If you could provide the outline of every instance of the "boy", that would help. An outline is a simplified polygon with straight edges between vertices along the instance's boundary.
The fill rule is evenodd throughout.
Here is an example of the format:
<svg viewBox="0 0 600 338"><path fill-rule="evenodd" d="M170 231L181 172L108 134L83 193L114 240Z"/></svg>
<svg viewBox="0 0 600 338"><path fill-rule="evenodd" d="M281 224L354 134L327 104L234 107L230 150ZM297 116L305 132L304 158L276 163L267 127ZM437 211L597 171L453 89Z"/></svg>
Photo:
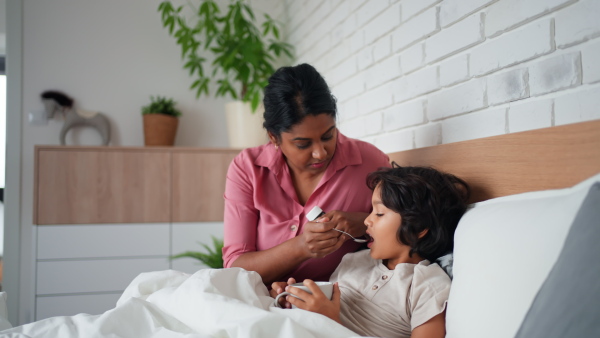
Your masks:
<svg viewBox="0 0 600 338"><path fill-rule="evenodd" d="M394 168L383 168L368 175L367 184L373 192L372 199L373 212L366 218L367 234L373 239L367 244L370 249L346 255L330 279L335 284L332 300L328 300L311 279L303 282L312 291L312 295L300 289L288 286L283 282L273 283L271 294L276 295L285 290L301 298L286 296L286 301L300 308L325 315L359 334L370 336L429 337L445 337L445 310L450 288L450 279L440 266L432 262L453 250L453 236L458 222L466 210L470 189L466 182L452 175L440 172L432 168L418 167L400 167L394 163Z"/></svg>

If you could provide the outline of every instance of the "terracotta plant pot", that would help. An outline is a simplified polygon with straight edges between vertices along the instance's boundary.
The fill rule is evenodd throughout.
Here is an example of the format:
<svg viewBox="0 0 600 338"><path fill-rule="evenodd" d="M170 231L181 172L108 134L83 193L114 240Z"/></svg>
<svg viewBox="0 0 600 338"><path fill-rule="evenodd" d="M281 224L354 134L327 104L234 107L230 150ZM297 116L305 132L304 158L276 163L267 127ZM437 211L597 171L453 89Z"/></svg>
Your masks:
<svg viewBox="0 0 600 338"><path fill-rule="evenodd" d="M143 114L144 124L144 140L146 146L173 146L174 144L176 134L178 125L178 118L173 116L161 114Z"/></svg>

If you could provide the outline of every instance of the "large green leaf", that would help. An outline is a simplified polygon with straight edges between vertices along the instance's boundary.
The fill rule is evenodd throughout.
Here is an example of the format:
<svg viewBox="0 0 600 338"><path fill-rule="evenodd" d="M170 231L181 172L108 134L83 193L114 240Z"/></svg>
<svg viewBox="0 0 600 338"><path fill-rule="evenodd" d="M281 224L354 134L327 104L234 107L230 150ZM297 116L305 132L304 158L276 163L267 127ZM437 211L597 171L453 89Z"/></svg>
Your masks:
<svg viewBox="0 0 600 338"><path fill-rule="evenodd" d="M162 1L158 7L163 25L176 40L181 49L182 57L186 59L183 68L187 70L192 78L192 85L190 89L195 90L197 97L209 94L209 83L214 81L217 85L216 96L230 96L234 99L238 97L247 102L255 109L260 102L263 88L274 71L275 58L284 55L292 58L293 47L282 40L280 34L281 23L266 15L261 31L257 26L255 15L250 4L245 0L231 0L222 14L216 0L190 0L187 6L192 7L197 4L192 12L195 17L190 17L190 13L182 10L183 6L175 8L170 1ZM208 66L213 69L211 78L204 76L204 63L206 59L206 53L213 53L213 62Z"/></svg>
<svg viewBox="0 0 600 338"><path fill-rule="evenodd" d="M212 239L212 248L203 243L199 243L205 250L206 252L187 251L176 255L170 256L170 259L176 259L186 257L192 258L198 260L208 267L213 268L223 268L223 264L222 251L224 244L223 240L217 238L211 235Z"/></svg>

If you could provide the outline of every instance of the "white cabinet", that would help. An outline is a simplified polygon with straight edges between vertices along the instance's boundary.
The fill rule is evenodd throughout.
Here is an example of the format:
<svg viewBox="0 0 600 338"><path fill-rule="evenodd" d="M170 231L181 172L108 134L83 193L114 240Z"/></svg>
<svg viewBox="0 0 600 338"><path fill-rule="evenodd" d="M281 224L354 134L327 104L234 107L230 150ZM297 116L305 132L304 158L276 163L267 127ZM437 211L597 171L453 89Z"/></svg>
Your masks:
<svg viewBox="0 0 600 338"><path fill-rule="evenodd" d="M196 223L175 223L172 225L171 244L173 254L178 254L187 251L197 251L206 252L200 243L208 244L212 249L212 236L222 239L224 234L223 231L223 222L208 222ZM199 261L191 258L181 258L172 261L172 269L188 273L192 273L204 267Z"/></svg>
<svg viewBox="0 0 600 338"><path fill-rule="evenodd" d="M100 314L114 307L122 292L137 275L144 272L172 269L192 273L205 267L194 260L186 258L170 261L168 256L186 251L205 251L199 243L212 244L211 235L223 238L223 222L197 222L190 223L58 225L39 226L37 231L36 288L36 320L40 320L48 317L74 315L79 313Z"/></svg>
<svg viewBox="0 0 600 338"><path fill-rule="evenodd" d="M58 316L70 316L82 313L93 314L100 314L114 307L121 293L108 293L106 294L89 294L65 296L40 296L36 297L36 307L35 316L37 320Z"/></svg>

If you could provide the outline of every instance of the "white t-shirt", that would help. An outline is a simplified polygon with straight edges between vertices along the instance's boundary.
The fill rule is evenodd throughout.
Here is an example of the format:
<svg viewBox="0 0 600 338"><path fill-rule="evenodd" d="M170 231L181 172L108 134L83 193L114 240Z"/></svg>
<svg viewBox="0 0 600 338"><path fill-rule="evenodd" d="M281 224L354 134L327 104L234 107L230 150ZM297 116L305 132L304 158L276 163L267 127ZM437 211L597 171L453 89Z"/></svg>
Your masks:
<svg viewBox="0 0 600 338"><path fill-rule="evenodd" d="M416 264L406 263L398 264L394 270L390 270L379 260L375 260L370 257L370 250L364 250L354 253L346 254L330 279L331 282L338 282L341 292L341 309L340 318L344 326L361 335L367 336L390 337L410 337L412 329L426 322L433 317L444 311L450 291L451 280L438 264L431 264L427 259Z"/></svg>

